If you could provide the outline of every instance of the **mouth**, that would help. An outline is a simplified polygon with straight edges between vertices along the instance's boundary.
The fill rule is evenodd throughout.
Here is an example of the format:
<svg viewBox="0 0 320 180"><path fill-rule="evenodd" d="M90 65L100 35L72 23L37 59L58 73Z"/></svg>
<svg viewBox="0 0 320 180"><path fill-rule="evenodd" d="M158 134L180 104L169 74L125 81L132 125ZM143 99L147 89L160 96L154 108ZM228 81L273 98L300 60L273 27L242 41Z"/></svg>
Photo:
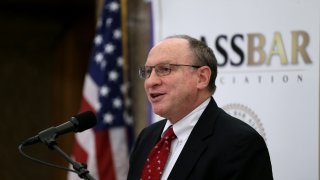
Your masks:
<svg viewBox="0 0 320 180"><path fill-rule="evenodd" d="M164 95L164 93L150 93L149 95L150 99L152 102L160 100Z"/></svg>

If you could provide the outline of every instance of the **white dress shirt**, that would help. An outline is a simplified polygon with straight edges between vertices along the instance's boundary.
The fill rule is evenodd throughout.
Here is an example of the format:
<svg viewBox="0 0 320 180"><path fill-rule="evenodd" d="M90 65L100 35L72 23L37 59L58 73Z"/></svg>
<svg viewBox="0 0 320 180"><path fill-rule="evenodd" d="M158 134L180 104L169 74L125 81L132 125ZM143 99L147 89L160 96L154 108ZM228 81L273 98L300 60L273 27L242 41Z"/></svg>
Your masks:
<svg viewBox="0 0 320 180"><path fill-rule="evenodd" d="M172 141L171 147L168 159L164 168L163 173L161 177L161 180L166 180L168 177L181 152L186 142L194 127L198 121L201 115L209 103L210 99L209 97L208 99L195 109L183 118L173 125L173 130L177 138ZM166 131L168 127L172 125L168 119L162 133L162 136L165 131Z"/></svg>

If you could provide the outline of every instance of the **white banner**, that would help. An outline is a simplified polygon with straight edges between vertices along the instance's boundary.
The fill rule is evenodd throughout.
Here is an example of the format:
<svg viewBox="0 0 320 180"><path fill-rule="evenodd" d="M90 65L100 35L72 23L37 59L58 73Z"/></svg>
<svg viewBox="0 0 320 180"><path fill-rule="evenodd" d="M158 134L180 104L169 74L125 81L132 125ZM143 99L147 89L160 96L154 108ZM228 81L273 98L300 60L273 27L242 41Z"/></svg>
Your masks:
<svg viewBox="0 0 320 180"><path fill-rule="evenodd" d="M219 64L217 81L217 90L214 96L219 106L223 107L226 111L253 126L265 139L269 149L273 167L274 179L279 180L319 180L319 86L320 0L271 0L267 1L245 0L240 1L232 0L152 0L153 32L155 43L167 36L177 34L187 34L197 38L201 38L214 50Z"/></svg>

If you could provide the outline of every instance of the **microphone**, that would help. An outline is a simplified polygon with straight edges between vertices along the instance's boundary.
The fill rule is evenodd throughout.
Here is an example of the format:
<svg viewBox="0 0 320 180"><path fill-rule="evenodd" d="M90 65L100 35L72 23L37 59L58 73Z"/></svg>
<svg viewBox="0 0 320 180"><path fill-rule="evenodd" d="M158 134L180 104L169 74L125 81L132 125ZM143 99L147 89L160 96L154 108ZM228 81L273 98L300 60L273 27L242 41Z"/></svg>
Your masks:
<svg viewBox="0 0 320 180"><path fill-rule="evenodd" d="M70 132L81 132L86 130L95 126L97 122L96 117L94 113L90 111L86 111L78 114L72 117L69 121L55 127L51 127L42 131L37 135L30 138L29 138L22 143L23 146L35 144L39 142L47 143L48 141L53 140L59 136Z"/></svg>

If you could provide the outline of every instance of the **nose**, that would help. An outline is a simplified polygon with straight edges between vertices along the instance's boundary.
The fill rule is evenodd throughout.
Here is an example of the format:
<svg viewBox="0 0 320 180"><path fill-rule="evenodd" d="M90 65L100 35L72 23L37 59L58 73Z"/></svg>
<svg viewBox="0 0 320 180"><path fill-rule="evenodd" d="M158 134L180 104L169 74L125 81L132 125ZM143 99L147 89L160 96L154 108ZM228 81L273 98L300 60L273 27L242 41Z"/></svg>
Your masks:
<svg viewBox="0 0 320 180"><path fill-rule="evenodd" d="M154 67L152 70L149 78L145 79L145 88L150 88L158 85L161 84L161 80L160 78L156 73Z"/></svg>

